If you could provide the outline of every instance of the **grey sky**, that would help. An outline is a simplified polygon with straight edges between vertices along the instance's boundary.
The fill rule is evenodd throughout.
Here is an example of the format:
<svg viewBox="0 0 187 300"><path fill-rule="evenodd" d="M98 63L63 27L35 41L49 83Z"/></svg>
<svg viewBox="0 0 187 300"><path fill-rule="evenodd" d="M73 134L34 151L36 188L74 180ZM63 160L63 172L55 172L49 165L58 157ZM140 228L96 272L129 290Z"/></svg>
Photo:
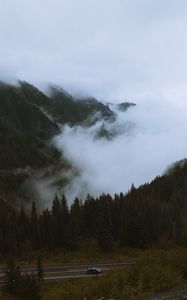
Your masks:
<svg viewBox="0 0 187 300"><path fill-rule="evenodd" d="M102 99L120 101L128 98L137 102L145 98L162 96L175 102L185 103L187 92L186 84L187 78L187 0L181 0L12 0L0 0L1 7L0 12L0 36L1 40L0 55L0 78L9 80L15 78L24 79L34 83L39 82L51 82L59 84L70 90L79 91L91 94Z"/></svg>

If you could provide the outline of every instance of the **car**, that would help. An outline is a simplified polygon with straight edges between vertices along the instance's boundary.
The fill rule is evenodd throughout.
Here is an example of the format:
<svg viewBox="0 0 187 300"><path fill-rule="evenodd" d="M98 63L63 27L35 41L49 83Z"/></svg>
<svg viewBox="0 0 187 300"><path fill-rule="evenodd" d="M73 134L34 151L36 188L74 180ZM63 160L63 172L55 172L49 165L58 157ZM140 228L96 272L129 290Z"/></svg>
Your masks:
<svg viewBox="0 0 187 300"><path fill-rule="evenodd" d="M90 275L96 275L101 273L101 269L100 269L96 267L91 267L87 269L87 274Z"/></svg>

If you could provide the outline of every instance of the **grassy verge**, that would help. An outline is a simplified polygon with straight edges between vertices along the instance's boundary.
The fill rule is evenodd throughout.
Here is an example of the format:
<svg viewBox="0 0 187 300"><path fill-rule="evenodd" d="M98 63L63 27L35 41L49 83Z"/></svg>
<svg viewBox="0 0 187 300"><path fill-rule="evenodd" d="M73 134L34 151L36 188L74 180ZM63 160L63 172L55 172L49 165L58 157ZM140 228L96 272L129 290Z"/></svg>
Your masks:
<svg viewBox="0 0 187 300"><path fill-rule="evenodd" d="M167 252L163 251L154 251L154 254L152 258L150 257L151 253L146 253L144 258L138 262L136 266L126 269L112 271L101 277L96 278L62 281L63 282L44 283L42 288L43 292L43 300L48 300L52 299L59 300L80 300L87 299L85 300L110 299L151 299L153 294L159 291L167 290L175 286L181 285L187 280L184 271L184 264L185 258L182 251L181 255L179 259L175 256L174 252L167 255ZM181 251L178 248L178 253Z"/></svg>
<svg viewBox="0 0 187 300"><path fill-rule="evenodd" d="M25 250L23 255L19 258L17 258L17 264L21 266L25 265L29 266L30 265L35 265L39 255L42 259L43 265L53 265L57 264L62 265L68 263L94 263L106 261L122 261L130 259L135 258L141 257L145 251L139 249L125 248L114 247L106 253L100 251L98 247L97 242L93 240L88 240L81 243L81 247L75 251L67 251L63 249L58 249L54 251L49 251L48 249L44 249L39 251L30 251L29 248Z"/></svg>

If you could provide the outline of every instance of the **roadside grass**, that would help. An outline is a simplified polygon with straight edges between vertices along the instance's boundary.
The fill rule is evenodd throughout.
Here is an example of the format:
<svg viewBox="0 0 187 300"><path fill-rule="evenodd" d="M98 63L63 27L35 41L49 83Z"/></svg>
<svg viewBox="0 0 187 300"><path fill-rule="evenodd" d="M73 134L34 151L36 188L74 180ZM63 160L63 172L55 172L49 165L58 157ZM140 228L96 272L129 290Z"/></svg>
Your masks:
<svg viewBox="0 0 187 300"><path fill-rule="evenodd" d="M138 300L143 299L151 299L154 294L158 292L167 290L171 288L185 284L187 281L187 248L173 245L167 245L166 247L154 248L145 250L129 249L126 248L114 251L112 256L109 252L107 255L98 255L98 259L105 260L112 258L116 260L124 259L137 258L137 264L134 266L126 269L116 270L108 272L103 276L94 278L70 280L59 282L55 282L43 283L42 292L43 290L43 300L48 300L52 299L59 300L96 300L100 299L104 300L111 299L117 299L121 300L128 299L134 299Z"/></svg>
<svg viewBox="0 0 187 300"><path fill-rule="evenodd" d="M63 282L52 282L46 283L45 281L42 288L43 294L43 300L49 300L53 299L58 300L80 300L117 299L123 300L126 299L150 299L154 293L172 288L172 287L184 284L185 280L180 270L173 265L169 257L169 259L165 265L163 265L163 257L160 259L158 254L157 259L148 260L145 258L138 262L136 266L131 267L127 269L117 270L111 271L100 277L84 279L61 281Z"/></svg>
<svg viewBox="0 0 187 300"><path fill-rule="evenodd" d="M137 258L143 255L144 251L139 249L125 248L126 247L121 248L114 245L112 249L106 253L99 250L98 246L96 241L92 239L88 239L85 241L81 241L79 250L69 251L62 249L58 249L54 250L44 249L37 251L31 251L29 247L24 249L22 256L16 259L16 263L20 266L25 266L23 265L31 266L35 265L38 257L40 256L42 259L42 264L48 266L57 264L61 265L65 264L84 263L95 263L111 261L122 261Z"/></svg>
<svg viewBox="0 0 187 300"><path fill-rule="evenodd" d="M164 264L174 262L176 266L181 264L186 258L187 261L187 247L181 247L174 244L169 243L164 246L162 244L156 247L156 246L149 249L142 249L123 247L118 247L117 245L113 245L113 247L110 251L106 252L102 252L98 247L97 242L93 239L88 239L80 242L80 246L78 250L70 251L63 249L58 249L54 250L44 249L37 251L31 251L29 246L25 247L22 252L21 256L16 258L16 264L20 266L35 266L37 261L38 257L41 257L43 265L48 266L58 264L58 265L69 264L74 264L108 262L117 261L121 262L127 260L153 260L162 259ZM1 262L2 266L5 262Z"/></svg>

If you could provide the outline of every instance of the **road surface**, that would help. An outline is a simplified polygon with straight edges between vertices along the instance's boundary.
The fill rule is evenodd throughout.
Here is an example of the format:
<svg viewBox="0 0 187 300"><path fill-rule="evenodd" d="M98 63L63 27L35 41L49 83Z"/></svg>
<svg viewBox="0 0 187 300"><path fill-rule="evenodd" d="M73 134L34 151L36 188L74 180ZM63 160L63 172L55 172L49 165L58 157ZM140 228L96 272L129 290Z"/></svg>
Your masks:
<svg viewBox="0 0 187 300"><path fill-rule="evenodd" d="M44 275L44 280L60 280L69 279L84 278L88 278L96 276L100 276L108 271L115 269L119 269L126 268L132 266L136 264L136 261L132 260L128 260L130 261L118 262L97 263L85 264L68 264L52 266L45 266L43 267ZM31 274L37 274L37 268L35 267L25 267L20 269L22 274L26 273ZM91 267L97 267L101 269L101 274L92 275L88 275L87 273L87 269ZM0 270L0 283L4 282L4 270L2 267Z"/></svg>

